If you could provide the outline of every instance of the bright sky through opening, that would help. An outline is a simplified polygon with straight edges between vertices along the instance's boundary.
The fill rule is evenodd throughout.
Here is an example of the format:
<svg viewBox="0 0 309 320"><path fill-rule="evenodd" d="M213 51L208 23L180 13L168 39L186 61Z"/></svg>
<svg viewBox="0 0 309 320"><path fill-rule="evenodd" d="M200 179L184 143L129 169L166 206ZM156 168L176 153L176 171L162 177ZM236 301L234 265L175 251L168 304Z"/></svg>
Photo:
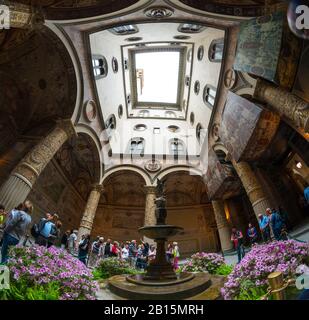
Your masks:
<svg viewBox="0 0 309 320"><path fill-rule="evenodd" d="M140 83L138 78L137 82L138 102L174 103L174 105L177 101L178 80L180 53L178 52L146 52L141 53L136 53L136 69L144 69L144 85L142 95L140 91Z"/></svg>

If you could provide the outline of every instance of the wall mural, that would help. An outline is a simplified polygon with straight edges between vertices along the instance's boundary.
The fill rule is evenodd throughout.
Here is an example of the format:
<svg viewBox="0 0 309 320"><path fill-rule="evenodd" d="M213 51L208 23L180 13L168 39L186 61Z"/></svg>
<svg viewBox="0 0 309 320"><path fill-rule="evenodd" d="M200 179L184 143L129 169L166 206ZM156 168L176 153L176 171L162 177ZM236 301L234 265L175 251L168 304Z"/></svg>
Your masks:
<svg viewBox="0 0 309 320"><path fill-rule="evenodd" d="M278 58L280 53L282 40L283 20L283 13L279 12L270 15L243 22L240 25L240 31L238 37L236 56L234 64L234 69L240 71L247 72L274 82L277 82L276 76L278 63Z"/></svg>

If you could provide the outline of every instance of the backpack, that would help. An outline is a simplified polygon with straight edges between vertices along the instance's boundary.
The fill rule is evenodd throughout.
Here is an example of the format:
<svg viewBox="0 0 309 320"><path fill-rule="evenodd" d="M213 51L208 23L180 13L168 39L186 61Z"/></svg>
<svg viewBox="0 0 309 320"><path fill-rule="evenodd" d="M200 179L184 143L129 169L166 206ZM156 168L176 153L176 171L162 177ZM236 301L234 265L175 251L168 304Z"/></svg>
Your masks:
<svg viewBox="0 0 309 320"><path fill-rule="evenodd" d="M41 230L43 229L45 225L48 220L44 219L42 219L38 222L40 223L35 224L32 226L30 231L32 236L35 238L37 238L40 234Z"/></svg>

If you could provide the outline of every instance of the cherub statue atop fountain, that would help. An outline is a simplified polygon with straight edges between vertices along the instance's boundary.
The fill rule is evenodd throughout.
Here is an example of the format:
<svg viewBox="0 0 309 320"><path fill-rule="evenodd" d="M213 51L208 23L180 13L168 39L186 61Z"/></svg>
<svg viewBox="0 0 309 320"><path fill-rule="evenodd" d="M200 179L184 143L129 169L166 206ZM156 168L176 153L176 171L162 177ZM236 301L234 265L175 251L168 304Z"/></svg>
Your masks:
<svg viewBox="0 0 309 320"><path fill-rule="evenodd" d="M155 213L157 221L157 225L164 225L167 214L166 207L165 188L165 182L159 179L157 179L156 196L157 194L157 196L155 200L156 208Z"/></svg>

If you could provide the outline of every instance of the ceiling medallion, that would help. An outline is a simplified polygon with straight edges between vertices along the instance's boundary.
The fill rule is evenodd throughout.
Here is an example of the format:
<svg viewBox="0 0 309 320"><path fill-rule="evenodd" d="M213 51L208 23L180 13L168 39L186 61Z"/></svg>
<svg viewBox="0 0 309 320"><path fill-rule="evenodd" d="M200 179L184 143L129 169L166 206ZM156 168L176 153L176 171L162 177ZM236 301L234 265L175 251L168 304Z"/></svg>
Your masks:
<svg viewBox="0 0 309 320"><path fill-rule="evenodd" d="M167 7L159 6L157 7L152 7L145 10L144 13L147 17L155 19L160 19L169 17L173 15L174 11L173 9Z"/></svg>
<svg viewBox="0 0 309 320"><path fill-rule="evenodd" d="M94 121L96 117L97 113L96 109L96 105L94 101L92 100L90 100L86 102L84 109L84 114L87 120L90 122Z"/></svg>
<svg viewBox="0 0 309 320"><path fill-rule="evenodd" d="M148 161L147 161L144 166L147 171L152 172L156 172L160 170L161 169L161 165L159 161L153 159Z"/></svg>
<svg viewBox="0 0 309 320"><path fill-rule="evenodd" d="M224 86L228 89L232 89L235 85L237 79L237 75L235 71L233 69L229 69L225 72L224 77Z"/></svg>

